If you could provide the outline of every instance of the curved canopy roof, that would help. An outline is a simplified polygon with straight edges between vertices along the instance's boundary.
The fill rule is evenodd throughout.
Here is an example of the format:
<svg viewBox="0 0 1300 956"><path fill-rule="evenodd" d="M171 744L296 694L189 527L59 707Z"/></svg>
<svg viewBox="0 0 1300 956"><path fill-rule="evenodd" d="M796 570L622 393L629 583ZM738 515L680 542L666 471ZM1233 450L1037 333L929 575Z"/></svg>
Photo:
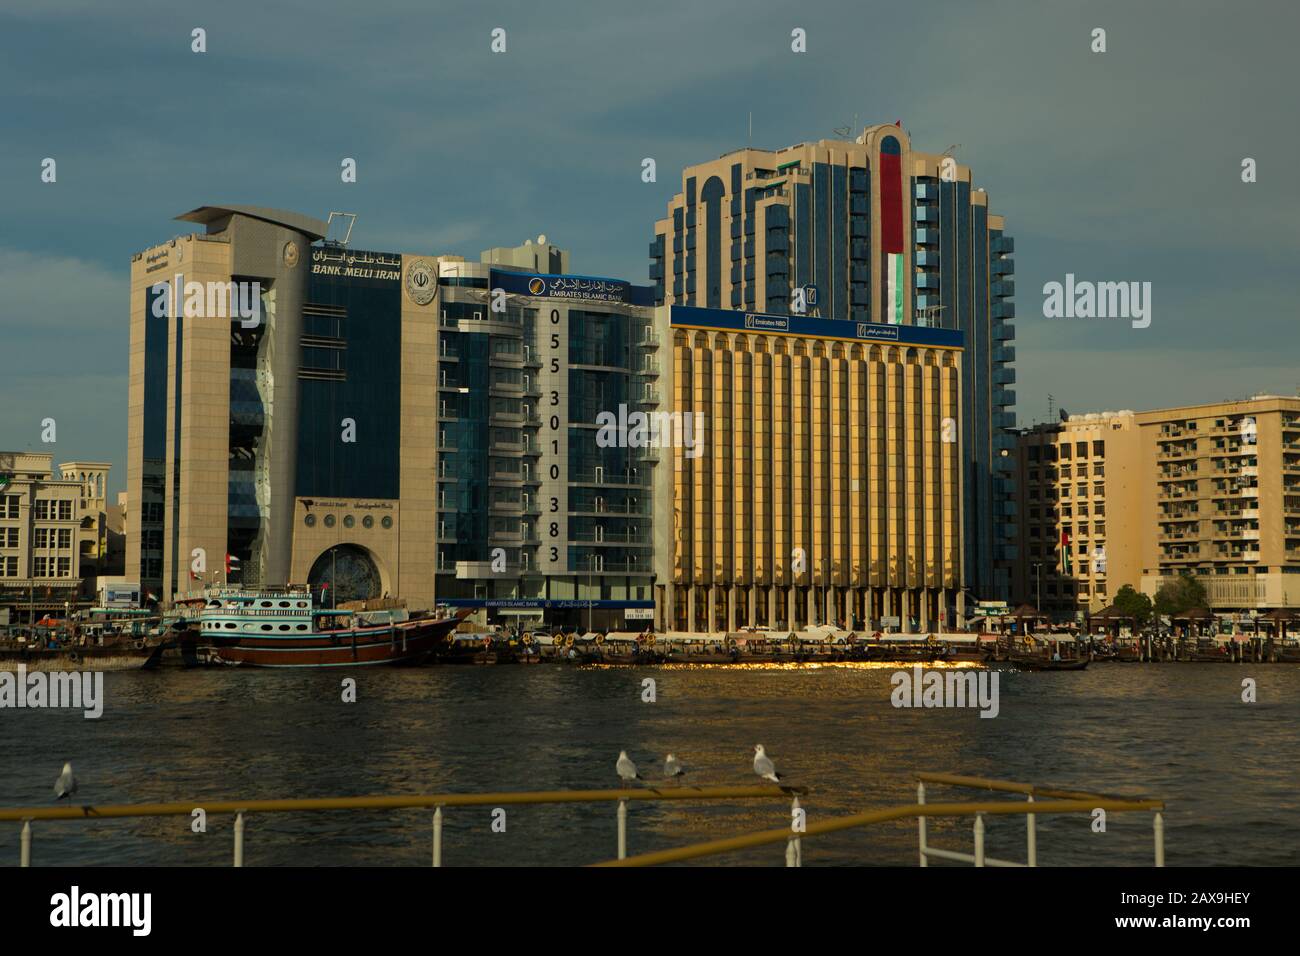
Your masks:
<svg viewBox="0 0 1300 956"><path fill-rule="evenodd" d="M246 205L220 205L218 206L202 206L176 217L177 220L204 224L208 225L234 214L242 215L295 230L308 236L314 240L324 238L328 230L328 223L313 217L286 210Z"/></svg>

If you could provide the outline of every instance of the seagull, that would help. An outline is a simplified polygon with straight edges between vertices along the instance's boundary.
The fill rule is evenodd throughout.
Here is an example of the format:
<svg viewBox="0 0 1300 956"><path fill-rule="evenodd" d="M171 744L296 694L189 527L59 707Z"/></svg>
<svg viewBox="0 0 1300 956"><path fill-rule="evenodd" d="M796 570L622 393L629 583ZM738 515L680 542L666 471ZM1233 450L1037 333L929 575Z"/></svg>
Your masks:
<svg viewBox="0 0 1300 956"><path fill-rule="evenodd" d="M632 779L642 779L634 762L627 756L626 751L620 751L619 757L616 766L617 772L625 787Z"/></svg>
<svg viewBox="0 0 1300 956"><path fill-rule="evenodd" d="M667 756L664 767L664 773L665 777L678 780L684 776L686 771L683 765L673 754L669 753Z"/></svg>
<svg viewBox="0 0 1300 956"><path fill-rule="evenodd" d="M61 774L54 786L54 792L57 799L69 798L77 792L78 785L70 763L65 763Z"/></svg>
<svg viewBox="0 0 1300 956"><path fill-rule="evenodd" d="M759 744L755 746L755 754L753 766L754 772L763 779L770 780L775 783L780 783L781 775L776 772L773 762L766 754L763 745Z"/></svg>

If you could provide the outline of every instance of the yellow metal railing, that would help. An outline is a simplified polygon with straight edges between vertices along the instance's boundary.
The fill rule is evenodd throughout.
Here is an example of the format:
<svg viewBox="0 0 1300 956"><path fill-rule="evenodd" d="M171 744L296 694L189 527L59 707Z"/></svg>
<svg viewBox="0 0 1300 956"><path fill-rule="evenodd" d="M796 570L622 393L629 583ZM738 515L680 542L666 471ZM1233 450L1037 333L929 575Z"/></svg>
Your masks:
<svg viewBox="0 0 1300 956"><path fill-rule="evenodd" d="M665 801L708 801L762 799L796 799L802 788L765 785L730 787L679 787L603 790L567 790L470 794L450 794L228 801L206 801L109 805L70 805L23 808L0 808L0 822L21 822L20 866L30 866L33 821L188 816L201 809L205 815L234 814L234 866L243 866L245 814L356 810L434 809L432 865L441 866L443 809L455 807L618 802L618 858L626 856L626 811L628 802Z"/></svg>
<svg viewBox="0 0 1300 956"><path fill-rule="evenodd" d="M933 857L972 862L977 866L1037 866L1033 820L1041 814L1090 813L1099 809L1109 812L1154 812L1155 866L1164 866L1163 825L1163 801L1152 799L1132 799L948 774L918 774L918 802L807 824L800 829L784 828L757 832L605 862L596 866L642 866L682 862L785 842L787 866L801 866L801 839L902 819L915 818L919 821L922 867ZM1029 863L1023 864L989 858L984 855L984 816L1026 814L1029 822ZM974 817L975 854L964 854L927 847L925 824L927 817ZM979 802L925 803L925 782L1024 794L1029 798L1026 804L1003 801ZM1035 802L1035 796L1057 798Z"/></svg>

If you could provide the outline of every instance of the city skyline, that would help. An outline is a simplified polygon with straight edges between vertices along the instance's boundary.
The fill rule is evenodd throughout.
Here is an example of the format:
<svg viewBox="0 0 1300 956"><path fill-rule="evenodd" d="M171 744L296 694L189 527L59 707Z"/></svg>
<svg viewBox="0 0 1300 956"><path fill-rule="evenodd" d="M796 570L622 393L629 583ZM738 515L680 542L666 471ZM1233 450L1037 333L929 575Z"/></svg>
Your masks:
<svg viewBox="0 0 1300 956"><path fill-rule="evenodd" d="M0 426L0 447L110 460L114 493L125 479L128 284L123 266L177 212L208 201L266 204L321 216L342 209L359 215L353 245L467 255L544 232L592 273L646 282L645 245L687 166L750 144L770 149L837 136L834 129L900 121L917 146L973 166L1017 240L1017 415L1022 426L1049 419L1048 401L1076 411L1155 408L1296 390L1286 351L1286 291L1297 238L1285 219L1298 187L1281 173L1298 134L1269 118L1285 114L1284 31L1272 20L1205 4L1177 19L1118 6L1021 12L1013 31L953 4L941 12L865 11L846 5L741 17L739 5L715 4L686 35L660 10L600 22L514 5L485 14L395 5L431 19L432 33L395 34L346 11L308 18L303 9L188 11L154 3L148 28L105 40L94 4L56 2L1 14L15 51L1 69L8 77L48 70L48 84L12 110L4 168L10 229L0 244L0 276L9 294L8 402ZM1041 288L1072 274L1084 280L1152 282L1153 324L1042 317ZM547 65L580 19L580 56L558 71ZM382 46L387 73L352 73L341 58L375 53ZM229 87L243 85L286 112L239 109ZM678 67L660 82L653 51L671 46ZM40 442L40 421L57 420L59 445ZM357 183L339 182L339 162L357 158ZM207 30L207 53L191 53L190 30ZM44 157L58 161L58 182L40 183ZM806 29L808 53L792 53L789 32ZM1090 32L1107 29L1107 52L1090 52ZM488 50L495 27L508 31L505 54ZM1224 71L1249 50L1254 75ZM1242 183L1241 161L1257 161L1259 182ZM656 160L657 182L641 182L643 158ZM1186 60L1201 66L1194 77L1170 67ZM456 103L439 97L439 85L462 92Z"/></svg>

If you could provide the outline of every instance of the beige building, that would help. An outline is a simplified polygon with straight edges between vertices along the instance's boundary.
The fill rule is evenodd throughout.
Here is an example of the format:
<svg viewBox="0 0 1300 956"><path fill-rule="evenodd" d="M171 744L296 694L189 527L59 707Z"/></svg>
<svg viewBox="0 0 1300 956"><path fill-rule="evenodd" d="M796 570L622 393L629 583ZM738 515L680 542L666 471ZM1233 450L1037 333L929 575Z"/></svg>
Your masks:
<svg viewBox="0 0 1300 956"><path fill-rule="evenodd" d="M83 516L89 503L85 497L91 483L85 474L56 476L49 453L0 452L0 607L9 609L11 623L38 620L47 614L61 618L69 607L75 608L81 588L83 533ZM106 480L107 465L101 466ZM101 492L103 484L93 483Z"/></svg>
<svg viewBox="0 0 1300 956"><path fill-rule="evenodd" d="M1132 411L1075 414L1062 423L1036 426L1021 433L1016 451L1016 486L1018 490L1018 543L1014 595L1016 603L1032 603L1057 619L1071 620L1079 610L1098 611L1110 602L1115 592L1126 583L1137 587L1141 571L1140 525L1131 517L1140 513L1142 479L1140 430Z"/></svg>
<svg viewBox="0 0 1300 956"><path fill-rule="evenodd" d="M1258 396L1251 399L1149 411L1077 415L1058 425L1038 426L1021 434L1017 452L1020 475L1021 557L1017 566L1017 599L1035 602L1041 578L1043 610L1060 617L1072 617L1075 611L1098 611L1126 583L1154 597L1161 585L1184 573L1196 575L1206 589L1212 611L1229 614L1300 606L1300 397ZM1061 531L1069 535L1072 563L1068 573L1063 561ZM1082 461L1080 448L1091 453Z"/></svg>
<svg viewBox="0 0 1300 956"><path fill-rule="evenodd" d="M321 576L326 563L365 589L405 595L416 608L433 599L437 393L435 383L439 304L435 260L320 244L330 224L303 214L251 206L203 206L178 218L206 226L206 232L181 236L136 254L131 265L131 321L126 574L163 599L226 580L226 555L232 556L231 583L277 586Z"/></svg>

